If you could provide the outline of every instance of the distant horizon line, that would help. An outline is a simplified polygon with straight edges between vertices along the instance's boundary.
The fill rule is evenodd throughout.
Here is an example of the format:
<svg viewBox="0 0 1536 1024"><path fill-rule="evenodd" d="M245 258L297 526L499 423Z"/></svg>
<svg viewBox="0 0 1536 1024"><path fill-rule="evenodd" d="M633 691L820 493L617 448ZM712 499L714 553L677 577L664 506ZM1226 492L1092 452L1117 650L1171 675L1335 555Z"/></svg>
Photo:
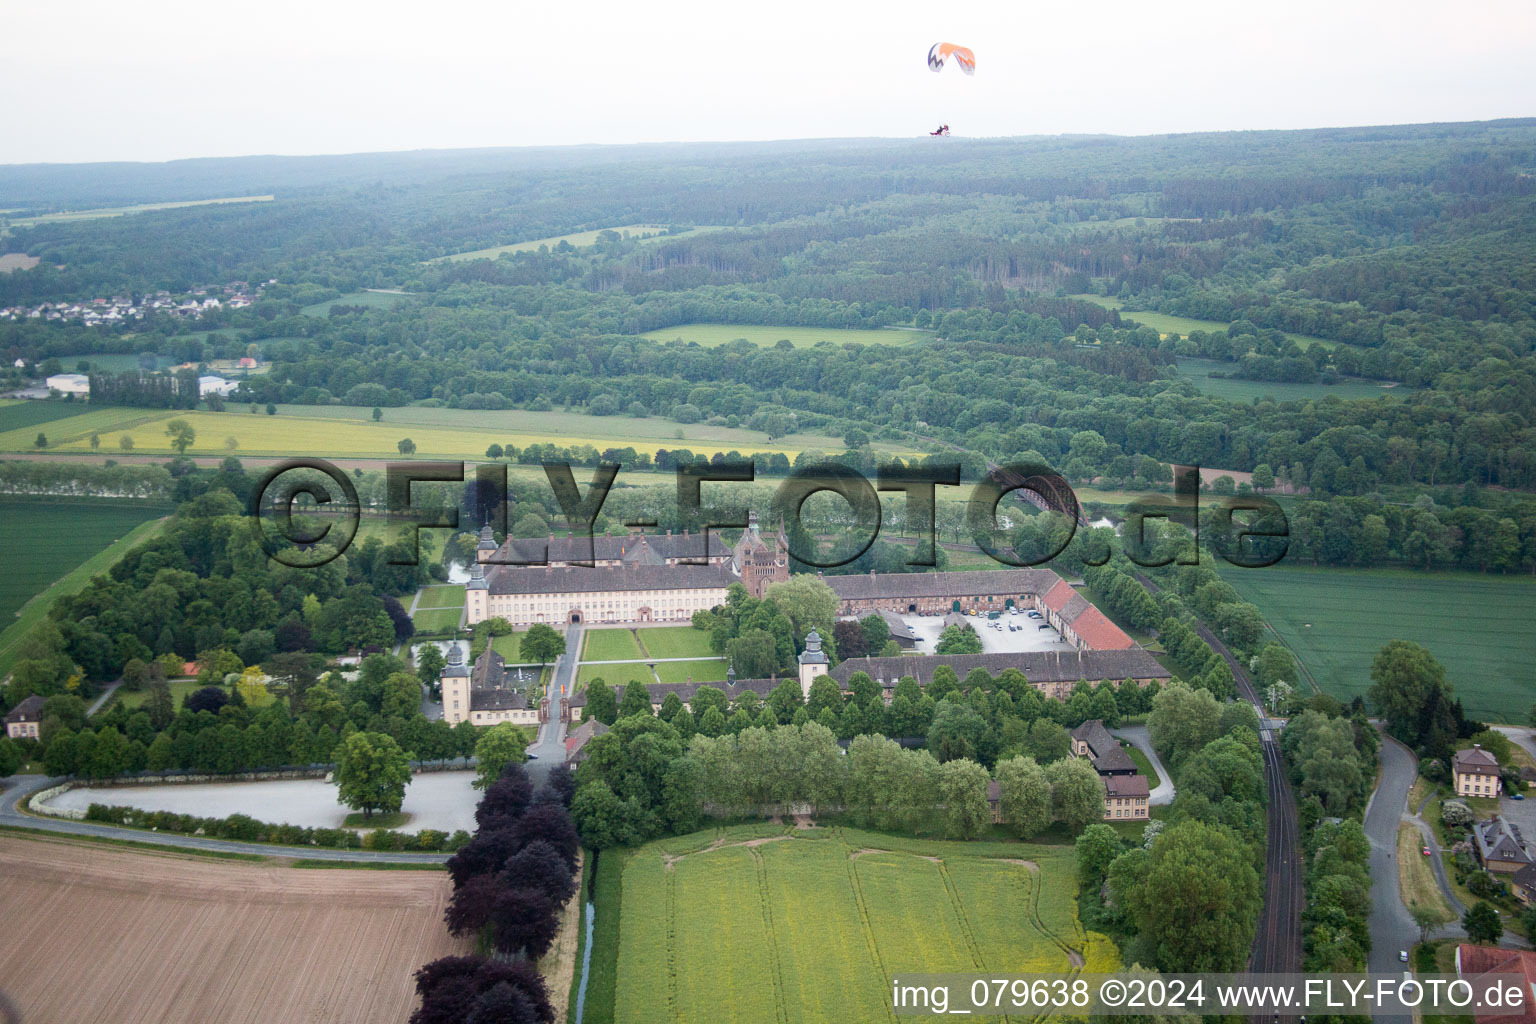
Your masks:
<svg viewBox="0 0 1536 1024"><path fill-rule="evenodd" d="M888 136L873 135L775 138L649 140L634 142L584 142L512 145L446 146L301 153L265 152L209 156L192 156L161 159L112 159L0 162L0 170L59 167L123 166L148 167L211 161L340 159L388 156L443 155L507 152L523 153L687 147L730 147L760 145L930 144L928 135ZM1536 115L1481 119L1321 125L1287 128L1235 128L1133 133L1098 131L1042 133L1015 135L959 135L930 140L933 145L955 145L969 142L1000 143L1039 140L1111 139L1136 140L1224 135L1293 134L1397 128L1419 128L1494 125L1525 126L1536 125Z"/></svg>

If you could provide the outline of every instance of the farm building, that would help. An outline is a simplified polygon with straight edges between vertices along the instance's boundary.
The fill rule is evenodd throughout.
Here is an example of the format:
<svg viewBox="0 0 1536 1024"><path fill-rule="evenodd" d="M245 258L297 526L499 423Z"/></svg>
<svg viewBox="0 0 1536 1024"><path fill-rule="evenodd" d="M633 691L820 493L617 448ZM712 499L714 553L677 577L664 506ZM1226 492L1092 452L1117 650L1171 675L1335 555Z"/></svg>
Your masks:
<svg viewBox="0 0 1536 1024"><path fill-rule="evenodd" d="M45 381L46 386L52 391L57 391L61 394L87 396L90 392L89 378L85 374L75 373L62 373L48 376Z"/></svg>

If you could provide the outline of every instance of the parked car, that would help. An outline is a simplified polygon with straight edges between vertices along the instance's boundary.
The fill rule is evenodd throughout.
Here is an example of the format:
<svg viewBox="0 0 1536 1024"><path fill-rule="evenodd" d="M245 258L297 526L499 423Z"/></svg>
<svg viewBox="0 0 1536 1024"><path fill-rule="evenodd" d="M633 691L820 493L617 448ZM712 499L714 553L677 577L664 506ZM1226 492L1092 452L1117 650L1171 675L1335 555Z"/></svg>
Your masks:
<svg viewBox="0 0 1536 1024"><path fill-rule="evenodd" d="M1027 612L1027 616L1038 619L1042 618L1042 614L1035 610L1031 610Z"/></svg>
<svg viewBox="0 0 1536 1024"><path fill-rule="evenodd" d="M1409 958L1407 950L1401 950L1399 953L1399 958L1400 962L1407 963Z"/></svg>
<svg viewBox="0 0 1536 1024"><path fill-rule="evenodd" d="M1037 629L1041 630L1050 629L1049 624L1045 623L1042 623L1037 626Z"/></svg>
<svg viewBox="0 0 1536 1024"><path fill-rule="evenodd" d="M1511 799L1516 800L1524 800L1526 796L1522 793L1518 792L1514 792L1510 794Z"/></svg>
<svg viewBox="0 0 1536 1024"><path fill-rule="evenodd" d="M1421 851L1423 856L1431 856L1431 850L1428 845L1423 846Z"/></svg>

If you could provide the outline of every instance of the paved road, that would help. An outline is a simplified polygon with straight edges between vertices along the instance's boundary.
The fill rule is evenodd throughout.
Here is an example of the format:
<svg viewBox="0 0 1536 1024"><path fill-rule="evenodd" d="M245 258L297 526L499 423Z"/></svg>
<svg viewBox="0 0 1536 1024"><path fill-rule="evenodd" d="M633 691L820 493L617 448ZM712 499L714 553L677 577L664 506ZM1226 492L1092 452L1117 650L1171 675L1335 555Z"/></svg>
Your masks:
<svg viewBox="0 0 1536 1024"><path fill-rule="evenodd" d="M559 708L561 696L574 693L576 674L582 638L582 626L573 624L568 626L565 636L567 653L561 656L553 668L547 694L549 701L549 719L541 725L537 740L528 750L533 757L527 764L528 773L535 785L541 784L554 766L564 762L565 748L566 724L560 720Z"/></svg>
<svg viewBox="0 0 1536 1024"><path fill-rule="evenodd" d="M1372 945L1367 964L1371 974L1395 974L1408 969L1399 959L1399 951L1410 949L1417 940L1418 930L1401 899L1396 854L1398 825L1406 809L1408 793L1417 774L1416 759L1408 749L1384 734L1380 750L1381 778L1365 813L1364 828L1370 842L1369 873L1372 879L1372 906L1369 923ZM1372 1017L1373 1024L1411 1024L1410 1015Z"/></svg>
<svg viewBox="0 0 1536 1024"><path fill-rule="evenodd" d="M1175 790L1170 774L1161 762L1152 746L1146 726L1122 726L1108 731L1113 735L1129 741L1146 755L1160 779L1160 784L1150 792L1149 806L1160 806L1170 804L1175 796Z"/></svg>
<svg viewBox="0 0 1536 1024"><path fill-rule="evenodd" d="M103 692L88 708L86 712L87 717L94 715L105 706L115 692L122 684L122 680L120 679L109 684Z"/></svg>
<svg viewBox="0 0 1536 1024"><path fill-rule="evenodd" d="M7 778L0 799L0 826L19 826L54 833L128 840L156 846L332 861L441 863L448 859L449 854L343 850L315 847L296 847L242 842L156 832L26 814L16 809L17 802L62 780L36 775L24 775Z"/></svg>

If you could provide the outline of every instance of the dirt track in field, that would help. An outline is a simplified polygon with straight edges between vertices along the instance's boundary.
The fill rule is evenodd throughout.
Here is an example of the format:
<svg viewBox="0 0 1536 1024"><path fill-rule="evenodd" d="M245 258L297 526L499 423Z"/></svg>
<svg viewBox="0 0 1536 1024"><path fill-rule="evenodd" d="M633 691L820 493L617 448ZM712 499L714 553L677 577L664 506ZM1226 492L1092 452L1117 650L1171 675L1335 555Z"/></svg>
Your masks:
<svg viewBox="0 0 1536 1024"><path fill-rule="evenodd" d="M88 843L3 835L0 842L0 987L16 1002L25 1024L91 1021L140 1024L404 1022L416 1004L411 976L419 966L442 955L468 952L468 943L448 937L441 916L451 888L447 873L434 871L304 870L269 864L112 850Z"/></svg>

